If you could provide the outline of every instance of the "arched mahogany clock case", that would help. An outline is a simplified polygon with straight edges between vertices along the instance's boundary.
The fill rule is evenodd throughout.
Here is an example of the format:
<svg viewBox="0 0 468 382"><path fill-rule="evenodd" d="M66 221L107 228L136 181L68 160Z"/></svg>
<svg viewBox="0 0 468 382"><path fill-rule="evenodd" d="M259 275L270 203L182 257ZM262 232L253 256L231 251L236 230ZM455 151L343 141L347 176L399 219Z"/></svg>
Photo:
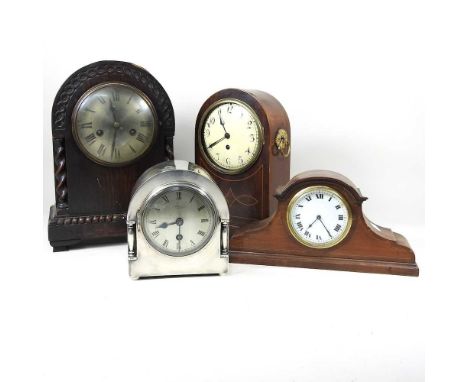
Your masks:
<svg viewBox="0 0 468 382"><path fill-rule="evenodd" d="M244 225L270 216L276 208L277 202L273 195L277 187L287 182L290 177L290 126L288 116L284 108L276 98L265 92L257 90L244 90L232 88L222 90L209 97L202 106L197 117L195 133L195 162L206 170L221 189L228 203L230 211L230 230L231 234ZM258 157L252 165L240 173L232 174L224 173L218 170L211 164L204 153L200 140L203 118L212 105L222 100L229 100L231 99L238 100L249 106L257 116L263 128L263 145ZM278 148L278 139L283 139L283 133L287 140L287 152L282 152Z"/></svg>
<svg viewBox="0 0 468 382"><path fill-rule="evenodd" d="M373 223L363 214L362 204L367 198L363 197L359 189L348 179L340 174L329 171L316 170L303 173L293 178L285 185L278 189L275 196L278 200L278 208L274 215L267 219L253 223L238 230L230 240L230 261L236 263L245 263L267 265L326 269L417 276L419 272L414 253L405 237L387 228L381 227ZM289 203L297 193L307 187L317 185L329 187L338 192L345 198L351 209L352 225L346 237L338 244L329 248L311 248L304 245L294 238L288 227L287 218Z"/></svg>
<svg viewBox="0 0 468 382"><path fill-rule="evenodd" d="M91 243L126 241L126 213L133 185L141 174L148 168L157 163L173 159L174 113L169 97L159 82L148 72L139 66L119 61L100 61L86 66L73 73L58 90L52 109L52 132L55 191L55 203L50 210L48 229L49 240L55 251L65 250L73 246ZM74 139L72 131L72 114L75 106L82 95L98 84L116 82L127 84L140 90L150 101L156 113L158 122L151 146L141 157L129 164L120 166L107 166L94 162L85 156Z"/></svg>

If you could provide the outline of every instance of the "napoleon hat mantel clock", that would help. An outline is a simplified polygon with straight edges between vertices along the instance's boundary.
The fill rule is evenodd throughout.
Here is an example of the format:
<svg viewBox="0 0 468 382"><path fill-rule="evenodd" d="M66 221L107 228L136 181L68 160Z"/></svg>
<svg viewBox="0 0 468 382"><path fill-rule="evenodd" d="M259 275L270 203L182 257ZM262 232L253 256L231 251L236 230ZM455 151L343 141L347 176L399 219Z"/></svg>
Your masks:
<svg viewBox="0 0 468 382"><path fill-rule="evenodd" d="M208 171L225 195L230 209L231 232L250 222L268 217L275 210L277 202L273 195L275 189L289 180L290 174L290 129L289 120L286 112L278 100L269 94L258 90L224 89L214 94L205 101L197 116L195 139L195 162Z"/></svg>
<svg viewBox="0 0 468 382"><path fill-rule="evenodd" d="M367 198L362 196L359 189L346 177L330 171L309 171L295 177L285 185L279 188L275 196L279 201L278 209L272 217L242 228L230 239L231 262L271 265L381 273L417 276L419 271L414 254L407 240L401 235L371 222L363 213L362 204Z"/></svg>
<svg viewBox="0 0 468 382"><path fill-rule="evenodd" d="M184 161L177 160L162 163L149 168L139 179L135 185L130 203L127 218L129 274L134 279L147 277L210 274L223 274L228 271L229 255L229 210L223 194L207 173L197 165Z"/></svg>
<svg viewBox="0 0 468 382"><path fill-rule="evenodd" d="M52 133L55 179L55 205L51 206L48 227L49 240L55 251L65 250L73 246L92 243L124 241L126 237L126 213L133 185L140 175L152 165L173 158L174 114L170 99L161 85L149 72L133 64L117 61L100 61L86 66L73 73L58 90L52 109Z"/></svg>

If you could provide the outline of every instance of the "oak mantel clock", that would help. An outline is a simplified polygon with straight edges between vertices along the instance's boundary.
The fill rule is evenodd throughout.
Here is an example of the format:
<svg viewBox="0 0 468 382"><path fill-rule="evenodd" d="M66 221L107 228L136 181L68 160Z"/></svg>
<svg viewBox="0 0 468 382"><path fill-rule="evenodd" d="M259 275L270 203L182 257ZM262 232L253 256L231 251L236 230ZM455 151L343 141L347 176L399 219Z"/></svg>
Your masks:
<svg viewBox="0 0 468 382"><path fill-rule="evenodd" d="M230 209L231 232L250 222L268 217L275 210L277 202L273 195L275 189L289 180L290 174L290 129L289 120L286 112L278 100L269 94L258 90L224 89L214 94L205 101L197 117L195 139L195 161L209 173L225 195Z"/></svg>
<svg viewBox="0 0 468 382"><path fill-rule="evenodd" d="M362 196L358 188L346 177L330 171L309 171L295 177L285 185L279 188L275 196L279 201L278 209L272 217L244 227L237 231L230 241L231 261L243 263L355 271L417 276L419 271L414 254L407 240L401 235L371 222L363 213L362 204L367 198Z"/></svg>
<svg viewBox="0 0 468 382"><path fill-rule="evenodd" d="M133 185L140 175L150 166L173 157L174 114L170 99L161 85L149 72L133 64L117 61L100 61L83 67L71 75L59 89L52 108L52 133L55 180L55 203L50 210L48 229L49 240L55 251L64 250L77 245L126 240L126 213Z"/></svg>

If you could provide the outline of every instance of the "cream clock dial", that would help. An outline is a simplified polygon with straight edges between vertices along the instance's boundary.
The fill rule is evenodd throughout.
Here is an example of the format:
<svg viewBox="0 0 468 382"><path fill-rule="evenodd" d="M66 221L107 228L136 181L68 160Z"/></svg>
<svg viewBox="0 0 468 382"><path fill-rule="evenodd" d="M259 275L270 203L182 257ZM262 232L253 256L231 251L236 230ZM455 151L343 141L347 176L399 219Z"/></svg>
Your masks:
<svg viewBox="0 0 468 382"><path fill-rule="evenodd" d="M263 129L255 112L247 105L237 100L231 99L226 99L216 103L211 107L202 121L201 136L200 138L203 150L211 165L223 172L228 173L239 173L245 170L255 162L261 152L263 144Z"/></svg>
<svg viewBox="0 0 468 382"><path fill-rule="evenodd" d="M326 248L334 246L343 240L348 233L352 222L351 211L345 199L337 192L331 188L324 186L311 186L300 191L292 198L288 207L287 216L289 230L298 241L307 246L315 248Z"/></svg>
<svg viewBox="0 0 468 382"><path fill-rule="evenodd" d="M82 152L92 160L101 164L114 166L127 164L142 156L152 144L157 126L156 114L150 100L139 90L124 83L107 83L95 87L86 92L78 102L73 114L73 134L78 145Z"/></svg>

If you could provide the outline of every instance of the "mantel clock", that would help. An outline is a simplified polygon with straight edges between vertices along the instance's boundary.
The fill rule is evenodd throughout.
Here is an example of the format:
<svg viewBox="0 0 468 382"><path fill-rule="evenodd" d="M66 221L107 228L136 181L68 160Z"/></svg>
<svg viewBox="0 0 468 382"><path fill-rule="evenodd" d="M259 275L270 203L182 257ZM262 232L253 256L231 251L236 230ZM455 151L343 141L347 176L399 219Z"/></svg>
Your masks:
<svg viewBox="0 0 468 382"><path fill-rule="evenodd" d="M74 246L91 243L122 241L126 238L126 213L133 185L140 175L150 166L173 157L174 114L170 99L160 83L148 72L139 66L119 61L100 61L81 68L69 77L58 91L52 109L52 131L55 183L55 203L50 210L48 229L49 240L55 251L64 250Z"/></svg>

